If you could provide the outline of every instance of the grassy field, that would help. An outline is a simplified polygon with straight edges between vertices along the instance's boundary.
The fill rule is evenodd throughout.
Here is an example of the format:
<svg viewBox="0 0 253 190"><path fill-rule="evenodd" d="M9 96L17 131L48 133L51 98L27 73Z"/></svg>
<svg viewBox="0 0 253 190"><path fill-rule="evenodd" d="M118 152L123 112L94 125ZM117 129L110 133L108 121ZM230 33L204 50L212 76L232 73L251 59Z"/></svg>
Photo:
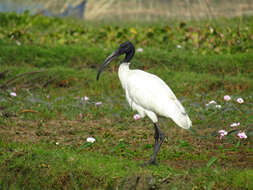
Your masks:
<svg viewBox="0 0 253 190"><path fill-rule="evenodd" d="M179 190L184 189L253 189L253 55L253 32L252 17L227 19L221 18L213 21L185 22L175 21L147 23L100 23L96 24L72 20L64 20L39 16L25 15L0 14L0 188L1 189L167 189ZM189 131L179 128L170 119L160 118L160 125L166 135L166 139L158 155L159 166L140 167L141 163L148 160L153 150L153 126L149 119L133 120L134 112L128 106L117 75L118 62L114 62L102 73L100 82L95 81L98 67L109 54L117 48L120 43L129 39L139 48L143 48L143 52L136 52L131 68L141 69L159 76L171 87L186 109L193 123L193 129ZM221 139L218 130L225 130L229 133ZM241 139L237 136L240 131L246 133L247 139ZM93 137L97 140L93 144L85 141L89 137ZM235 122L241 122L237 128L229 126ZM230 101L224 101L225 94L231 97ZM216 100L217 104L207 105L211 100ZM239 97L245 101L241 104L236 101Z"/></svg>

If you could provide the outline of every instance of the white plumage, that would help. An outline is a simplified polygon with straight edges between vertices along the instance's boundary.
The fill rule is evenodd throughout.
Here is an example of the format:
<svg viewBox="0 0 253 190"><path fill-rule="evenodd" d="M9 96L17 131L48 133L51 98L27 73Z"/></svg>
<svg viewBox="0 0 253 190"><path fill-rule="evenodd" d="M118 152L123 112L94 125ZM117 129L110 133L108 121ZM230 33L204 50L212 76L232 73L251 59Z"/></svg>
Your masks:
<svg viewBox="0 0 253 190"><path fill-rule="evenodd" d="M127 100L132 109L137 111L140 115L142 117L148 116L154 123L158 122L157 115L171 118L177 125L185 129L189 129L191 127L192 123L185 111L185 110L172 91L166 84L165 82L155 75L145 72L141 70L130 70L129 67L130 63L122 63L119 68L118 74L123 88L124 88Z"/></svg>
<svg viewBox="0 0 253 190"><path fill-rule="evenodd" d="M125 54L125 58L121 64L118 71L118 75L123 88L125 90L126 98L131 108L139 113L141 117L147 116L151 119L154 124L155 134L155 141L153 154L150 159L146 164L156 164L156 156L166 136L158 126L158 116L170 118L179 126L185 129L189 129L192 125L192 123L183 106L178 100L170 88L166 84L164 81L155 75L145 72L141 70L133 70L129 69L130 61L134 55L135 49L131 42L126 42L121 44L119 48L107 58L99 69L97 76L97 81L102 71L115 57Z"/></svg>

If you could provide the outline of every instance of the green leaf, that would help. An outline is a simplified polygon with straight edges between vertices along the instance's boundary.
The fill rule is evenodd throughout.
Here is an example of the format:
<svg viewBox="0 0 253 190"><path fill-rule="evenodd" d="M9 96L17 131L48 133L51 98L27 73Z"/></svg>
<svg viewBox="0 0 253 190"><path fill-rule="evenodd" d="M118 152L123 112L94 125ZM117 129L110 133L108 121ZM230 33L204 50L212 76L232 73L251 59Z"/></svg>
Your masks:
<svg viewBox="0 0 253 190"><path fill-rule="evenodd" d="M209 168L212 164L218 160L218 157L212 157L208 162L206 165L207 168Z"/></svg>
<svg viewBox="0 0 253 190"><path fill-rule="evenodd" d="M237 149L240 145L240 141L238 141L235 145L235 146Z"/></svg>
<svg viewBox="0 0 253 190"><path fill-rule="evenodd" d="M81 146L79 147L82 148L86 148L93 145L91 144L93 143L86 142Z"/></svg>
<svg viewBox="0 0 253 190"><path fill-rule="evenodd" d="M216 182L212 181L208 183L207 190L212 190L215 184L215 183Z"/></svg>

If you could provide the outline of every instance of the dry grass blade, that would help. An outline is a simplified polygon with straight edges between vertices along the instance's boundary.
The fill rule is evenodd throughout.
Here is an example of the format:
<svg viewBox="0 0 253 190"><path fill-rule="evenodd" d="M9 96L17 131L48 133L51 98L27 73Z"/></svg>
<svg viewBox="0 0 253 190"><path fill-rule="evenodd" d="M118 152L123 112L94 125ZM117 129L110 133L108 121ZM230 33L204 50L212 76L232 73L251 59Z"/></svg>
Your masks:
<svg viewBox="0 0 253 190"><path fill-rule="evenodd" d="M38 73L45 72L43 71L31 71L33 72L28 72L16 75L16 76L10 79L0 86L1 89L4 89L8 87L8 85L9 85L18 79L28 75L32 75Z"/></svg>
<svg viewBox="0 0 253 190"><path fill-rule="evenodd" d="M38 113L38 111L26 109L23 110L19 113L28 113L26 112L34 113Z"/></svg>

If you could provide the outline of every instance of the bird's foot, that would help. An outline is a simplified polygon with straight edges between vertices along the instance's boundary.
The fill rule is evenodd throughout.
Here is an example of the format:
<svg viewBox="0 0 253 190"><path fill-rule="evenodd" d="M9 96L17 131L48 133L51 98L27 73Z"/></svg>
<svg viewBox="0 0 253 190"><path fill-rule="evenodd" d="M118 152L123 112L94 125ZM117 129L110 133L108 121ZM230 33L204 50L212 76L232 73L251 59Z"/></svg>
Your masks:
<svg viewBox="0 0 253 190"><path fill-rule="evenodd" d="M141 163L141 167L144 167L150 165L157 165L159 164L155 161L157 160L150 159L150 160L142 164Z"/></svg>

